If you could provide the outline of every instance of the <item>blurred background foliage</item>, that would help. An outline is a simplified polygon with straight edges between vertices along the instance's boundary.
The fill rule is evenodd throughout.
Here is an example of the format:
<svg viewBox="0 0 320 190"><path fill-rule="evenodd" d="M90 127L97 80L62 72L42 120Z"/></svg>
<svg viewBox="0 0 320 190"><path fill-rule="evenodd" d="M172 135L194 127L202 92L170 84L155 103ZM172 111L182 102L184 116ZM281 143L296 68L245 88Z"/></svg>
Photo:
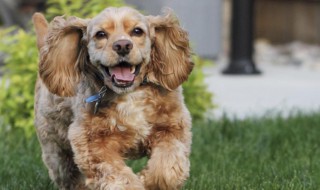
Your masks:
<svg viewBox="0 0 320 190"><path fill-rule="evenodd" d="M4 66L0 68L3 74L0 85L0 130L9 130L17 128L22 128L27 136L34 134L33 123L34 118L33 105L34 87L37 76L38 50L37 52L35 34L30 23L30 32L14 27L0 31L0 52L5 54ZM204 118L207 111L213 108L212 95L208 90L204 82L204 78L203 67L209 62L193 55L195 67L187 82L183 83L186 104L192 115L194 120L199 120ZM45 15L50 22L55 16L62 15L70 16L72 15L84 18L89 18L94 16L108 6L119 6L124 5L123 0L48 0Z"/></svg>
<svg viewBox="0 0 320 190"><path fill-rule="evenodd" d="M91 18L98 14L100 12L107 7L112 6L118 7L121 6L125 5L123 1L121 0L48 0L47 3L47 7L45 15L48 20L52 20L55 16L63 15L70 16L75 16L83 18Z"/></svg>
<svg viewBox="0 0 320 190"><path fill-rule="evenodd" d="M193 120L201 120L205 118L205 113L211 109L213 109L215 105L214 105L212 100L213 96L213 94L207 90L207 86L204 81L205 77L203 70L205 66L212 65L211 61L203 59L198 56L193 56L193 60L195 64L195 66L191 74L188 79L184 84L183 82L183 91L185 99L186 104L192 116Z"/></svg>
<svg viewBox="0 0 320 190"><path fill-rule="evenodd" d="M33 131L33 117L34 119L33 105L34 87L37 75L37 69L38 51L36 47L36 42L35 35L20 29L11 34L13 27L1 33L5 33L5 37L1 39L0 46L0 50L6 55L4 60L5 64L3 68L1 68L4 74L2 77L0 87L0 118L3 122L3 126L0 127L8 129L14 127L18 127L23 128L29 137Z"/></svg>

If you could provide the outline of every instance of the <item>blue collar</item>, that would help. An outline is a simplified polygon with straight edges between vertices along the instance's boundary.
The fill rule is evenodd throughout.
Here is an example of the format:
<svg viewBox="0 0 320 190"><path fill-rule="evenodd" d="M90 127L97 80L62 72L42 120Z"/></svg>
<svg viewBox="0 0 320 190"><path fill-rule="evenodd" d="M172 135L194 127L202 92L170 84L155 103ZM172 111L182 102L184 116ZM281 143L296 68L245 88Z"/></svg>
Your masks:
<svg viewBox="0 0 320 190"><path fill-rule="evenodd" d="M99 91L98 93L87 98L85 100L86 103L89 103L101 101L101 100L104 96L106 94L107 88L106 86L103 86Z"/></svg>
<svg viewBox="0 0 320 190"><path fill-rule="evenodd" d="M101 100L105 95L108 89L107 86L103 86L99 91L98 93L91 96L85 99L85 103L90 103L95 102L94 112L92 113L96 114L97 113L99 108L99 104L101 103ZM142 85L144 85L148 83L147 77L146 76L141 84Z"/></svg>

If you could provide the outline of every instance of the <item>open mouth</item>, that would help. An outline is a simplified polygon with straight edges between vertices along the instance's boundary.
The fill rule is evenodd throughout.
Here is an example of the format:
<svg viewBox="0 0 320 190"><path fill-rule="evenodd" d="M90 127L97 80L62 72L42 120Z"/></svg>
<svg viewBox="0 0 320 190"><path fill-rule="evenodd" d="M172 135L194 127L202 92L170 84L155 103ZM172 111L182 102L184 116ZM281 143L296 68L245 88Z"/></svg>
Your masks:
<svg viewBox="0 0 320 190"><path fill-rule="evenodd" d="M139 73L140 72L141 64L137 65L132 65L127 62L121 62L117 65L112 67L106 67L102 65L102 66L105 70L107 74L111 77L113 84L114 85L118 87L124 88L129 87L132 85L133 85L135 78Z"/></svg>

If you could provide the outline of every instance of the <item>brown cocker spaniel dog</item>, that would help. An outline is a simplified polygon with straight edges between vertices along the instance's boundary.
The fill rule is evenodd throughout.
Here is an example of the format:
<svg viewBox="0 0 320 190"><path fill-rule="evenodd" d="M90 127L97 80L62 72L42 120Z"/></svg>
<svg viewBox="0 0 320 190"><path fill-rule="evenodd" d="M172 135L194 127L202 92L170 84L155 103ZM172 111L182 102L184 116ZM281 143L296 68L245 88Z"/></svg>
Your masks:
<svg viewBox="0 0 320 190"><path fill-rule="evenodd" d="M169 11L161 16L145 16L131 8L123 7L121 8L108 8L92 19L69 18L57 17L48 25L42 14L36 13L33 18L37 36L37 43L40 53L40 58L38 78L36 86L35 105L35 123L37 132L42 149L43 160L49 171L50 177L60 189L100 189L106 190L121 189L180 189L188 177L190 165L189 160L191 141L191 117L184 103L181 85L188 77L193 67L190 57L190 50L187 34L179 25L177 18ZM138 158L143 156L149 157L147 165L142 171L136 174L125 164L125 159Z"/></svg>

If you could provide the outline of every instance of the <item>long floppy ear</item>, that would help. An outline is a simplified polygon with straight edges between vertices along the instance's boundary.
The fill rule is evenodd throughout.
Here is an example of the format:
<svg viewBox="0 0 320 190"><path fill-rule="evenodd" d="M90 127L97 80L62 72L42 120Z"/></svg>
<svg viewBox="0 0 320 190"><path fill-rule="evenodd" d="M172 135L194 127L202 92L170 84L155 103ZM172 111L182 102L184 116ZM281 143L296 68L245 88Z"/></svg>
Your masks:
<svg viewBox="0 0 320 190"><path fill-rule="evenodd" d="M75 88L79 81L80 77L80 69L87 57L87 50L82 39L87 26L87 21L76 17L72 17L65 19L62 17L55 17L53 21L50 24L44 43L41 40L43 39L41 30L37 31L39 27L36 26L40 24L35 24L38 43L41 49L40 52L39 75L42 80L50 92L60 96L66 97L75 95Z"/></svg>
<svg viewBox="0 0 320 190"><path fill-rule="evenodd" d="M147 17L150 24L150 34L152 38L153 42L151 53L151 61L148 65L148 72L147 76L149 81L156 83L160 85L169 90L174 90L185 81L192 70L193 66L190 56L190 50L188 36L187 32L182 29L179 24L178 20L171 10L168 10L166 14L162 16L149 16Z"/></svg>
<svg viewBox="0 0 320 190"><path fill-rule="evenodd" d="M32 18L35 29L36 34L37 38L37 46L39 51L44 46L45 42L45 38L48 32L48 25L47 21L44 16L40 13L35 13Z"/></svg>

